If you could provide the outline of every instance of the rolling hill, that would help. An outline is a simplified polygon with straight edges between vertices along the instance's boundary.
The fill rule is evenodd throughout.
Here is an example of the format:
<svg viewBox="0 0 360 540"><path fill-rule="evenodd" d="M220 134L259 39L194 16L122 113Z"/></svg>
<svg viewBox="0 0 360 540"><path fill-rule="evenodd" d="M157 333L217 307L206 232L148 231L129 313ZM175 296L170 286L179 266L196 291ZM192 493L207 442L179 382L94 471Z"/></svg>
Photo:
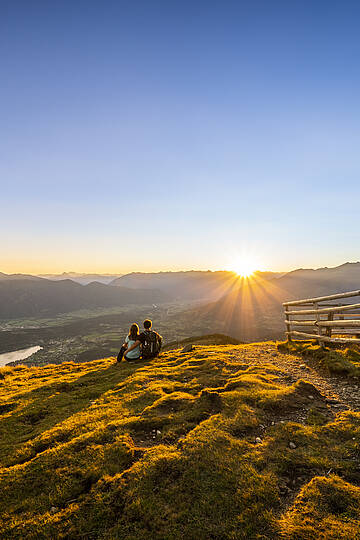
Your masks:
<svg viewBox="0 0 360 540"><path fill-rule="evenodd" d="M0 281L4 280L8 281L13 280L25 280L40 281L42 278L39 276L30 275L24 274L7 274L0 272Z"/></svg>
<svg viewBox="0 0 360 540"><path fill-rule="evenodd" d="M360 289L360 263L346 263L334 268L324 268L316 270L307 270L301 269L270 280L261 278L257 275L248 280L239 280L229 291L216 301L185 311L177 317L182 328L190 334L195 332L221 332L231 335L240 340L249 341L272 339L281 339L284 335L284 320L282 303L288 300L313 297ZM354 298L349 298L348 303L354 302Z"/></svg>
<svg viewBox="0 0 360 540"><path fill-rule="evenodd" d="M204 300L217 299L235 286L239 278L234 272L226 271L188 271L184 272L135 273L125 275L113 281L112 285L132 288L155 289L161 290L165 292L175 300ZM269 280L274 279L282 274L271 272L257 272L258 278Z"/></svg>
<svg viewBox="0 0 360 540"><path fill-rule="evenodd" d="M360 262L352 263L348 262L339 266L330 268L310 269L299 269L288 273L277 280L276 283L282 298L286 298L290 300L300 298L305 298L349 291L360 289Z"/></svg>
<svg viewBox="0 0 360 540"><path fill-rule="evenodd" d="M71 280L54 281L38 278L33 280L29 279L8 279L0 280L0 319L6 319L28 317L51 316L81 309L92 309L98 307L109 307L131 305L142 305L165 302L168 298L164 292L149 289L137 290L120 287L114 287L96 282L85 285L81 285Z"/></svg>

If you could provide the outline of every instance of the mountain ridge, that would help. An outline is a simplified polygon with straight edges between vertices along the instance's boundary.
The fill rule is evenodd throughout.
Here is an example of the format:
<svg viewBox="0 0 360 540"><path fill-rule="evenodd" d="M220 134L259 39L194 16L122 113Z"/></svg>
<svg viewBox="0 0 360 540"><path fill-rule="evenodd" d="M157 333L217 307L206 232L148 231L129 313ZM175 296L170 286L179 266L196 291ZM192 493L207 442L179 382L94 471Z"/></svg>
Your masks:
<svg viewBox="0 0 360 540"><path fill-rule="evenodd" d="M129 305L141 305L165 302L169 299L166 294L161 291L148 290L132 290L120 287L116 288L96 282L83 285L77 283L69 279L58 281L18 279L14 280L0 280L0 319L5 319L54 315L82 309L89 309L99 307L111 307Z"/></svg>

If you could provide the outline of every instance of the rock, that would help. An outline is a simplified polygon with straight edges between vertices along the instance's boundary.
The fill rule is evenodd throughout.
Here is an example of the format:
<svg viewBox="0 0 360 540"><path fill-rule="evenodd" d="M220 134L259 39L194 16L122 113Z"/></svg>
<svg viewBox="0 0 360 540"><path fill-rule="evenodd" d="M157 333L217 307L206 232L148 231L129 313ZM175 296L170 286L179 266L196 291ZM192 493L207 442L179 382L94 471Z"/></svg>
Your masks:
<svg viewBox="0 0 360 540"><path fill-rule="evenodd" d="M295 443L291 441L290 443L289 441L289 447L290 449L294 449L296 448L296 444Z"/></svg>
<svg viewBox="0 0 360 540"><path fill-rule="evenodd" d="M311 395L312 396L318 398L322 398L321 394L317 388L312 384L303 380L298 380L295 385L298 392L307 396Z"/></svg>
<svg viewBox="0 0 360 540"><path fill-rule="evenodd" d="M188 344L184 346L181 352L182 353L186 353L190 352L194 350L194 348L192 344Z"/></svg>
<svg viewBox="0 0 360 540"><path fill-rule="evenodd" d="M57 513L58 512L58 508L54 506L53 505L50 509L50 513L53 514Z"/></svg>
<svg viewBox="0 0 360 540"><path fill-rule="evenodd" d="M308 398L309 399L313 400L314 398L314 396L313 395L309 395Z"/></svg>
<svg viewBox="0 0 360 540"><path fill-rule="evenodd" d="M255 441L257 444L261 444L262 443L262 439L259 437L257 437L256 436Z"/></svg>
<svg viewBox="0 0 360 540"><path fill-rule="evenodd" d="M305 364L302 364L298 367L302 369L306 368L306 365Z"/></svg>
<svg viewBox="0 0 360 540"><path fill-rule="evenodd" d="M160 430L156 430L156 435L159 436L161 435L161 431Z"/></svg>

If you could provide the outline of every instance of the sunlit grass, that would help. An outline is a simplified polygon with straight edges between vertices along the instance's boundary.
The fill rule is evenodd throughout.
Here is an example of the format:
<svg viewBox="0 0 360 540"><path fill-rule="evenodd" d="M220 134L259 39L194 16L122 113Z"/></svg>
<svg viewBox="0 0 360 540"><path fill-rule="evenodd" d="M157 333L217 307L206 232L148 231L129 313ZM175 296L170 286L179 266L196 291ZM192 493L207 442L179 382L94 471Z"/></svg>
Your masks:
<svg viewBox="0 0 360 540"><path fill-rule="evenodd" d="M248 365L241 360L255 351L252 345L208 345L197 345L195 351L182 354L179 349L168 351L149 363L115 365L114 359L79 364L69 363L41 368L5 369L0 384L0 537L5 538L111 538L133 539L196 538L317 538L326 524L342 538L356 538L360 516L357 485L360 480L357 457L360 429L360 414L348 412L333 418L318 415L316 399L310 401L308 387L304 382L286 386L279 382L279 369L270 364ZM307 425L280 420L297 410L309 410ZM291 440L297 445L295 451L288 448ZM291 487L293 499L289 498L286 486ZM337 496L341 496L341 507L335 504ZM261 445L254 440L260 433ZM325 476L330 469L337 474Z"/></svg>

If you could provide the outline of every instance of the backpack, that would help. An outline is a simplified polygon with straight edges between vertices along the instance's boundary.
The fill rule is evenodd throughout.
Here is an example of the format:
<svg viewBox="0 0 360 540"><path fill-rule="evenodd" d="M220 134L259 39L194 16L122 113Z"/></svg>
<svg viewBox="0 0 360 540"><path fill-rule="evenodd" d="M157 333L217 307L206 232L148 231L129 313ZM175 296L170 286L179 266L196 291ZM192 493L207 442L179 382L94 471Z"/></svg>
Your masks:
<svg viewBox="0 0 360 540"><path fill-rule="evenodd" d="M142 358L152 358L158 355L160 351L161 347L161 340L159 335L155 332L151 330L145 330L143 333L144 337L144 341L142 343Z"/></svg>

